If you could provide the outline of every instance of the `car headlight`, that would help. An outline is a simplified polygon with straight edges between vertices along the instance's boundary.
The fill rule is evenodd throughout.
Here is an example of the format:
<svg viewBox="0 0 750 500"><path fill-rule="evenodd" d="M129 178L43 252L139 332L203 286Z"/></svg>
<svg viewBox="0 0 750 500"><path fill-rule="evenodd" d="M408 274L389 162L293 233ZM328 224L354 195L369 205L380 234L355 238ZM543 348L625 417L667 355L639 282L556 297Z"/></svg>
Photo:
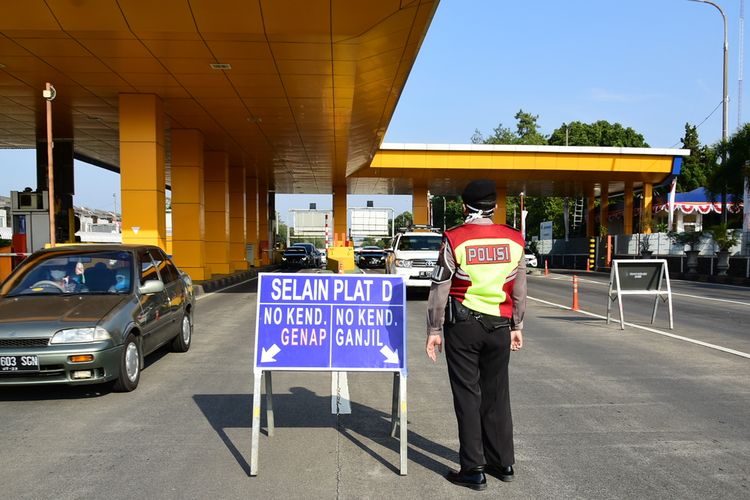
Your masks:
<svg viewBox="0 0 750 500"><path fill-rule="evenodd" d="M78 328L66 329L56 332L50 340L50 344L82 343L106 340L110 340L111 336L107 330L101 327L97 326L98 327Z"/></svg>
<svg viewBox="0 0 750 500"><path fill-rule="evenodd" d="M396 267L411 268L412 266L412 261L408 259L396 259L395 262Z"/></svg>

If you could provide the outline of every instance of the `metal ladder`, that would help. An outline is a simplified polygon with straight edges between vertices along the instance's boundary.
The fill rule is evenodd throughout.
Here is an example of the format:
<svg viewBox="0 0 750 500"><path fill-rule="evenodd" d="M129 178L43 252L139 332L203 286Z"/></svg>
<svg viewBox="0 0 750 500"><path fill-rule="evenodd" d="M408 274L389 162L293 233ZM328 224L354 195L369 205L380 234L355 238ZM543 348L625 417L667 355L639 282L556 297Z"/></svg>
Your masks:
<svg viewBox="0 0 750 500"><path fill-rule="evenodd" d="M571 233L575 234L579 231L583 224L584 214L585 198L579 198L575 200L574 205L572 221L571 228Z"/></svg>

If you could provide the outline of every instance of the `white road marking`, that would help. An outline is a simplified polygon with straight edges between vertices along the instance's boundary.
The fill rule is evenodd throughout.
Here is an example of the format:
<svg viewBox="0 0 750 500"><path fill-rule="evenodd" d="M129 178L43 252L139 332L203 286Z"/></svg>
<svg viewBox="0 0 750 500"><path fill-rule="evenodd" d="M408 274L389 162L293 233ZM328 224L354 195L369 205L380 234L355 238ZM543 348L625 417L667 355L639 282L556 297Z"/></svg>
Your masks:
<svg viewBox="0 0 750 500"><path fill-rule="evenodd" d="M699 296L677 292L674 291L674 281L672 287L673 285L672 296L680 296L702 300L721 302L742 305L750 306L750 302L746 302L727 299L716 298L703 296ZM605 282L582 278L579 275L579 283L589 283L601 285L607 287L609 282ZM547 279L558 280L573 279L566 276L547 277Z"/></svg>
<svg viewBox="0 0 750 500"><path fill-rule="evenodd" d="M750 354L721 346L662 331L652 328L627 322L624 323L628 326L671 338L687 342L701 346L750 359ZM567 310L571 310L573 308L529 296L527 298L537 302ZM607 317L582 310L576 312L589 316L605 320Z"/></svg>
<svg viewBox="0 0 750 500"><path fill-rule="evenodd" d="M351 414L351 408L348 381L348 376L347 372L342 372L337 371L332 372L331 387L332 398L331 401L331 408L332 414Z"/></svg>

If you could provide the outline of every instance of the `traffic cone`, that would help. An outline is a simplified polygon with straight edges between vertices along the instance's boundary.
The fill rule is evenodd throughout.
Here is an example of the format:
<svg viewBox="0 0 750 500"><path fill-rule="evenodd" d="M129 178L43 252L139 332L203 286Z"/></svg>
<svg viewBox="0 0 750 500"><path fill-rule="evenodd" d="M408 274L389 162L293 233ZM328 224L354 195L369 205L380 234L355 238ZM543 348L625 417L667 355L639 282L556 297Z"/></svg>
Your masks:
<svg viewBox="0 0 750 500"><path fill-rule="evenodd" d="M579 311L578 287L578 279L577 275L573 275L573 302L571 310L575 311Z"/></svg>
<svg viewBox="0 0 750 500"><path fill-rule="evenodd" d="M545 259L545 268L544 275L547 276L549 275L548 263L548 259Z"/></svg>

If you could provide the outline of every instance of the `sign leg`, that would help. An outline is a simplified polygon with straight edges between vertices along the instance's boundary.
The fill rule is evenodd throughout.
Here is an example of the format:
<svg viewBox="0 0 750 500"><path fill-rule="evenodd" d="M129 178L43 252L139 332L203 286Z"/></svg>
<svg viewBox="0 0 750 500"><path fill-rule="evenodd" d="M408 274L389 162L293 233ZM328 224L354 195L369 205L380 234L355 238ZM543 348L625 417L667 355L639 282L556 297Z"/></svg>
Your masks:
<svg viewBox="0 0 750 500"><path fill-rule="evenodd" d="M257 476L258 468L258 444L260 432L261 398L261 385L262 371L254 372L253 406L252 423L251 463L250 466L250 476Z"/></svg>
<svg viewBox="0 0 750 500"><path fill-rule="evenodd" d="M408 459L407 454L408 448L407 435L408 437L407 428L407 376L402 373L399 378L400 386L399 394L400 392L400 447L400 475L407 475L407 465Z"/></svg>
<svg viewBox="0 0 750 500"><path fill-rule="evenodd" d="M266 398L267 418L267 422L268 436L270 437L274 435L274 423L273 402L272 379L272 372L268 371L264 372L265 382Z"/></svg>
<svg viewBox="0 0 750 500"><path fill-rule="evenodd" d="M658 306L658 304L660 297L659 295L656 295L655 298L654 306L651 320L651 324L654 324L657 312Z"/></svg>
<svg viewBox="0 0 750 500"><path fill-rule="evenodd" d="M396 438L396 431L398 427L398 423L400 394L400 381L399 383L400 376L399 372L394 372L393 382L392 389L392 401L391 424L391 429L390 436Z"/></svg>
<svg viewBox="0 0 750 500"><path fill-rule="evenodd" d="M621 330L625 330L624 322L623 303L622 296L618 294L618 299L619 312L620 316Z"/></svg>

